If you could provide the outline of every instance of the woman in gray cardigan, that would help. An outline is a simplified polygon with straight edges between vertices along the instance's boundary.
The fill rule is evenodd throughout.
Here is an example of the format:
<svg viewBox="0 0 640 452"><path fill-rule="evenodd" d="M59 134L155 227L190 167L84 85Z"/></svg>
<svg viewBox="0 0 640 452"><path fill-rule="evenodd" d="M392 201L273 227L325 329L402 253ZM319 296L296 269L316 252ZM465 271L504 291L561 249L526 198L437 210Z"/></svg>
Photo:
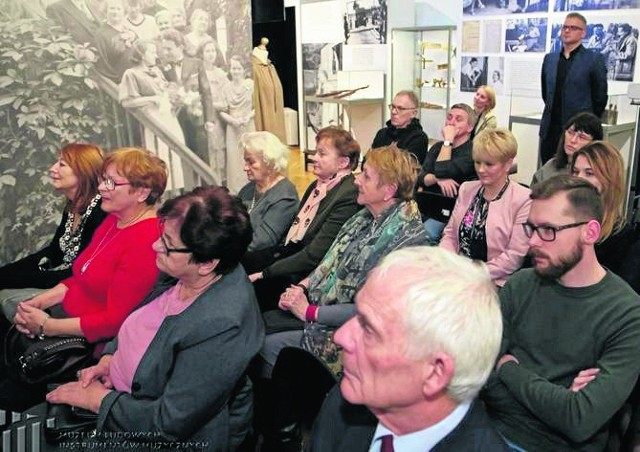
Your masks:
<svg viewBox="0 0 640 452"><path fill-rule="evenodd" d="M285 177L287 171L289 155L289 148L270 132L260 131L246 133L241 136L240 145L244 150L244 168L249 182L240 191L238 195L248 209L253 229L253 237L248 250L255 251L272 247L279 243L287 231L296 213L299 201L296 189L292 182Z"/></svg>
<svg viewBox="0 0 640 452"><path fill-rule="evenodd" d="M251 389L245 373L249 362L263 344L264 330L251 284L239 262L251 238L251 227L246 209L222 187L206 187L167 201L158 213L163 222L162 234L154 244L159 269L175 278L172 284L159 285L147 298L148 302L129 316L97 365L80 371L78 382L67 383L48 394L47 401L54 403L65 403L98 413L98 431L146 432L136 437L142 441L167 442L166 448L188 444L199 450L227 451L236 449L248 433L251 422Z"/></svg>

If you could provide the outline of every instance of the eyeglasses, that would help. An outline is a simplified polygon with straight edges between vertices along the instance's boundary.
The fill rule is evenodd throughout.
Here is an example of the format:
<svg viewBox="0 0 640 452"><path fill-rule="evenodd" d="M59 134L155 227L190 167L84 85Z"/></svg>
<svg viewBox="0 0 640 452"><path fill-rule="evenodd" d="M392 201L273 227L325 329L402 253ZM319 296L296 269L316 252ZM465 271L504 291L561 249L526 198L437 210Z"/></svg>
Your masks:
<svg viewBox="0 0 640 452"><path fill-rule="evenodd" d="M580 30L580 31L584 29L583 28L579 26L573 25L563 25L562 28L563 31L569 31L574 32Z"/></svg>
<svg viewBox="0 0 640 452"><path fill-rule="evenodd" d="M584 132L578 131L572 128L570 128L565 131L565 133L570 137L568 138L572 139L576 138L582 141L591 141L594 139L591 135Z"/></svg>
<svg viewBox="0 0 640 452"><path fill-rule="evenodd" d="M391 111L395 110L399 112L409 111L412 110L414 110L418 107L404 107L392 104L388 104L388 107Z"/></svg>
<svg viewBox="0 0 640 452"><path fill-rule="evenodd" d="M99 184L104 184L105 188L109 191L113 191L117 186L131 185L131 183L129 182L116 182L110 177L105 177L103 176L98 179Z"/></svg>
<svg viewBox="0 0 640 452"><path fill-rule="evenodd" d="M168 257L172 253L182 253L184 254L191 253L191 250L187 248L170 248L167 243L164 236L164 223L163 221L159 223L159 230L160 234L159 237L161 241L164 252Z"/></svg>
<svg viewBox="0 0 640 452"><path fill-rule="evenodd" d="M525 235L529 238L531 238L535 230L541 240L547 242L551 242L555 240L557 232L567 229L573 228L584 225L588 223L588 221L579 222L558 226L537 226L529 222L526 222L522 224Z"/></svg>
<svg viewBox="0 0 640 452"><path fill-rule="evenodd" d="M175 253L182 253L184 254L191 253L191 250L187 248L170 248L168 245L162 233L160 237L163 248L166 255L169 256L172 252Z"/></svg>

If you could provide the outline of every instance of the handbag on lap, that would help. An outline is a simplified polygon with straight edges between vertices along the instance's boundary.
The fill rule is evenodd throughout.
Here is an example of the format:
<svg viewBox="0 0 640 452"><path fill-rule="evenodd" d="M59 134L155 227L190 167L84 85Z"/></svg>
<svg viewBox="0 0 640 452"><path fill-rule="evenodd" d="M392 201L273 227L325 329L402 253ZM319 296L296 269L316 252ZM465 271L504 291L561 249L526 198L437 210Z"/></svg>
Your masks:
<svg viewBox="0 0 640 452"><path fill-rule="evenodd" d="M65 382L75 379L77 371L93 363L93 347L84 337L74 336L52 336L41 339L37 338L30 338L17 329L15 324L8 330L5 340L4 360L8 375L15 381L30 384Z"/></svg>

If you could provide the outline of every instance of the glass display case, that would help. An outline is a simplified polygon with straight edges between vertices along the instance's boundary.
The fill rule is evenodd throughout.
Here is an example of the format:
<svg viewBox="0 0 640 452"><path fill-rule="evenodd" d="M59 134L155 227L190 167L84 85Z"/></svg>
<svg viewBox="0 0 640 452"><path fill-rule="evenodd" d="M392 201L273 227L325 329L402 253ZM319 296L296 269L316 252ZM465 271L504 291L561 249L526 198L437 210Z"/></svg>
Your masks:
<svg viewBox="0 0 640 452"><path fill-rule="evenodd" d="M401 90L413 89L420 99L420 119L425 132L431 137L438 137L450 105L450 94L451 88L456 86L454 67L456 54L455 34L456 26L433 26L426 27L396 28L392 30L392 46L391 81L392 95Z"/></svg>

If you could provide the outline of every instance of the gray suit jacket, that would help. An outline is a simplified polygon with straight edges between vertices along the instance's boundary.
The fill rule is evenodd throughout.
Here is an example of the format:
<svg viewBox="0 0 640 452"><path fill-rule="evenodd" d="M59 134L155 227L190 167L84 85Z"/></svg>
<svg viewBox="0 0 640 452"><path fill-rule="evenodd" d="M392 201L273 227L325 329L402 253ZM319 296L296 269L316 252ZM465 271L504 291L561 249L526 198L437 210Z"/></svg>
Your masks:
<svg viewBox="0 0 640 452"><path fill-rule="evenodd" d="M248 381L245 374L249 362L261 347L264 339L264 328L252 286L240 265L200 295L183 313L165 319L142 359L134 376L131 394L113 391L104 398L99 411L98 431L151 432L158 436L151 436L147 441L175 441L206 442L206 447L198 450L228 451L238 442L230 437L249 425L251 396L247 394ZM154 298L170 286L166 285L155 288L148 299ZM118 344L113 341L105 349L105 353L113 353ZM237 406L240 399L246 406Z"/></svg>

